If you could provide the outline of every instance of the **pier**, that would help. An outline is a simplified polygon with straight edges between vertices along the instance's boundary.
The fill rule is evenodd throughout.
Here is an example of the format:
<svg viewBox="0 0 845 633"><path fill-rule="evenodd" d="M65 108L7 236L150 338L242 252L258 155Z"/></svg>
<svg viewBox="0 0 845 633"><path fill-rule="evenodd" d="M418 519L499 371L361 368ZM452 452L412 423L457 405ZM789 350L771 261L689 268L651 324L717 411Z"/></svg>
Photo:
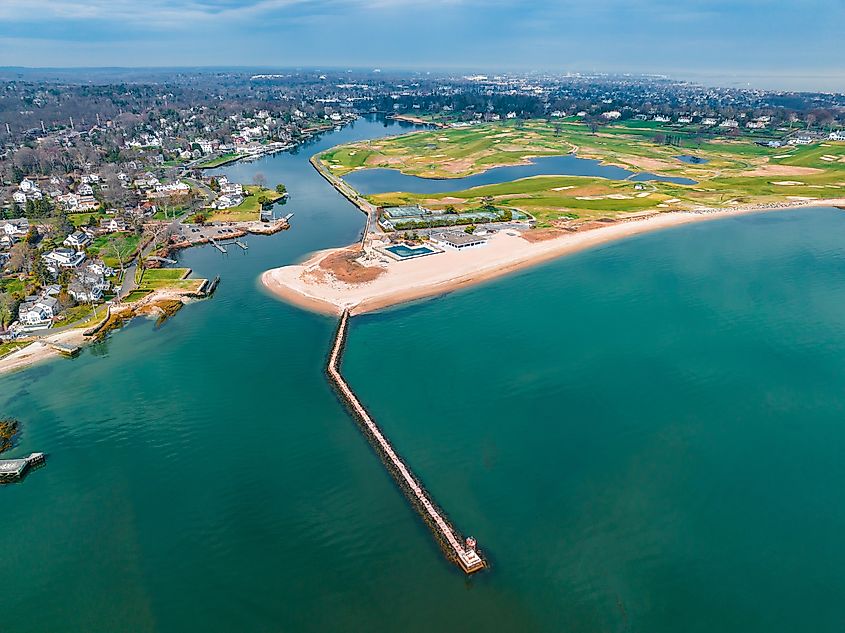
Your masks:
<svg viewBox="0 0 845 633"><path fill-rule="evenodd" d="M25 458L15 459L0 459L0 483L7 483L21 480L30 469L44 464L46 460L46 456L42 453L32 453Z"/></svg>
<svg viewBox="0 0 845 633"><path fill-rule="evenodd" d="M447 520L443 511L431 500L430 496L398 454L394 450L386 437L360 402L341 374L340 363L348 329L349 311L344 309L327 365L327 371L329 378L360 423L365 434L376 449L396 481L405 494L430 527L449 558L454 562L467 574L472 574L488 566L476 549L476 540L471 537L463 540Z"/></svg>
<svg viewBox="0 0 845 633"><path fill-rule="evenodd" d="M216 241L214 237L209 237L209 240L212 245L222 253L225 254L227 253L226 249Z"/></svg>

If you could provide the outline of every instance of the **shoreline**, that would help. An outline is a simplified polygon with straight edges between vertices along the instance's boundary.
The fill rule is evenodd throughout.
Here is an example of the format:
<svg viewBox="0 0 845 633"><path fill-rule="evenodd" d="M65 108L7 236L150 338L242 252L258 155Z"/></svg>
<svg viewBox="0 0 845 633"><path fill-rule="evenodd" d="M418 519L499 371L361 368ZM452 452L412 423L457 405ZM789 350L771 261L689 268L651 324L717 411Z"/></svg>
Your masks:
<svg viewBox="0 0 845 633"><path fill-rule="evenodd" d="M175 311L172 306L173 302L184 304L203 298L192 292L169 288L152 291L148 296L130 304L122 304L106 309L101 319L88 327L76 327L51 333L48 329L46 333L38 335L25 347L0 358L0 375L20 370L47 360L64 356L53 345L60 344L83 348L101 339L117 323L127 321L142 316L161 319L170 317Z"/></svg>
<svg viewBox="0 0 845 633"><path fill-rule="evenodd" d="M353 315L368 313L417 300L438 296L494 279L568 255L637 235L691 223L751 214L830 206L845 206L845 198L726 209L664 212L644 218L633 218L583 232L567 233L542 241L530 242L515 232L500 232L493 236L485 246L465 251L450 251L406 261L393 261L382 267L384 271L371 281L353 284L331 279L331 274L319 265L330 256L349 251L354 245L315 252L302 263L268 270L259 277L264 288L278 298L307 310L330 315L339 315L346 309Z"/></svg>

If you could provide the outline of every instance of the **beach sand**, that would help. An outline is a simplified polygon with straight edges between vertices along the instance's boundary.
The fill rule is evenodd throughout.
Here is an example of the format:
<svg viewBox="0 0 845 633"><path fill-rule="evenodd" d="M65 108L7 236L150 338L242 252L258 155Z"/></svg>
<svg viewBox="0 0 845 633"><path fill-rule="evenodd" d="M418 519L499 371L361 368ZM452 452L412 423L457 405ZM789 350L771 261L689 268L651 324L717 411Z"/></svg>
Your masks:
<svg viewBox="0 0 845 633"><path fill-rule="evenodd" d="M440 295L566 255L634 235L685 224L747 213L793 209L811 204L777 204L772 208L751 207L693 212L682 211L662 213L646 218L632 219L581 232L553 234L546 239L528 241L513 230L496 233L484 246L463 251L448 250L438 254L405 261L389 261L382 274L367 282L353 284L341 282L319 265L326 259L346 249L333 249L316 253L301 264L272 269L262 274L261 281L268 290L279 298L307 309L328 314L340 314L346 308L353 314L366 313L409 301ZM813 206L845 206L845 199L812 202Z"/></svg>
<svg viewBox="0 0 845 633"><path fill-rule="evenodd" d="M48 359L57 357L61 354L49 346L50 343L59 343L73 346L85 344L86 340L83 335L84 329L74 329L64 331L42 338L15 352L0 359L0 373L4 373L14 371Z"/></svg>

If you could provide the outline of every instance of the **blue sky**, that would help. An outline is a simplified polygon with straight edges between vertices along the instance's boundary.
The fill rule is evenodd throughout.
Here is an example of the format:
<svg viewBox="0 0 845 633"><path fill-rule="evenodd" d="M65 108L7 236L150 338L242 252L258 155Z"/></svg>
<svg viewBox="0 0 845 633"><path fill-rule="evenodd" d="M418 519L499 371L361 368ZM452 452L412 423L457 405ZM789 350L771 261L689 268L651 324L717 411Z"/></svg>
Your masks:
<svg viewBox="0 0 845 633"><path fill-rule="evenodd" d="M757 84L800 82L811 88L845 90L845 0L546 0L530 1L508 0L0 0L0 65L49 66L179 66L183 65L373 67L651 72L680 76L721 78L720 83L750 80Z"/></svg>

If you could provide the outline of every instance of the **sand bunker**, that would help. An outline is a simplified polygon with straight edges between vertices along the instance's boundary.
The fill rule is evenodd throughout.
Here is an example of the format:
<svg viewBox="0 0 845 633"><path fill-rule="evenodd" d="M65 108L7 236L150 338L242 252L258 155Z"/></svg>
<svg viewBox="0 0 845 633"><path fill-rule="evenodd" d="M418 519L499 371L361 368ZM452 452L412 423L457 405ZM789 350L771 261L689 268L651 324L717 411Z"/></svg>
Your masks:
<svg viewBox="0 0 845 633"><path fill-rule="evenodd" d="M748 177L778 175L809 175L813 174L824 173L823 169L808 167L766 164L758 167L753 170L743 172L739 175Z"/></svg>

